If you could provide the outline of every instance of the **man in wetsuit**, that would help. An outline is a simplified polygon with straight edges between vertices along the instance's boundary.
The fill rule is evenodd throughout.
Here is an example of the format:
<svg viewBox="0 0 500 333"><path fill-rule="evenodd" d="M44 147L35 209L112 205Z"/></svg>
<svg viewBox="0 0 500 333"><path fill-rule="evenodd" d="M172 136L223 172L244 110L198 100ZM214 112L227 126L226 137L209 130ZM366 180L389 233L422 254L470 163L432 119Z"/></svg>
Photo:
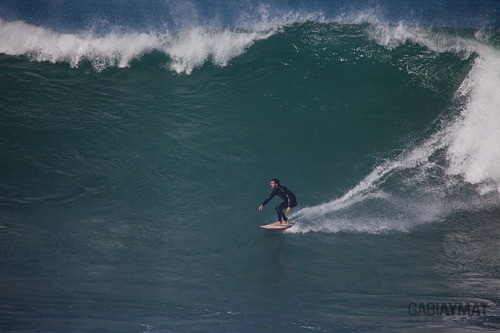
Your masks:
<svg viewBox="0 0 500 333"><path fill-rule="evenodd" d="M267 197L259 208L259 211L262 211L264 206L276 195L277 195L284 201L275 207L278 217L278 221L274 223L275 225L288 224L288 219L283 211L286 207L286 214L290 214L290 208L297 206L297 200L295 194L288 189L284 186L281 186L278 179L272 179L270 184L272 191L268 198Z"/></svg>

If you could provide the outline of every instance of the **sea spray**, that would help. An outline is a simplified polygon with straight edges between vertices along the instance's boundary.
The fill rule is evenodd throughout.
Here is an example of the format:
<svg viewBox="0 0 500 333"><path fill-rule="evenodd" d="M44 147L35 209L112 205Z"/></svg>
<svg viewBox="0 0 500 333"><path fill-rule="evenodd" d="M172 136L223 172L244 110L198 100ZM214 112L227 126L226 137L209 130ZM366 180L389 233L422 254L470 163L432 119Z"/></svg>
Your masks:
<svg viewBox="0 0 500 333"><path fill-rule="evenodd" d="M91 34L77 34L61 33L48 28L39 27L19 21L11 22L0 20L0 53L17 56L26 56L31 60L40 62L47 61L52 63L63 62L69 63L71 67L77 67L84 61L90 61L98 72L110 66L127 67L133 59L139 59L142 55L162 46L162 42L157 36L141 33L135 33L119 34L111 33L104 36L98 36Z"/></svg>
<svg viewBox="0 0 500 333"><path fill-rule="evenodd" d="M273 34L273 31L267 32L251 32L226 30L214 31L208 31L197 29L194 29L178 34L167 40L163 49L168 56L172 59L169 68L180 74L181 73L190 74L194 68L199 67L209 60L214 64L221 67L225 66L234 58L240 55L257 40L266 39Z"/></svg>
<svg viewBox="0 0 500 333"><path fill-rule="evenodd" d="M17 56L25 56L34 61L40 62L47 61L52 63L65 62L69 63L71 67L78 67L85 61L90 62L96 71L101 71L110 67L128 68L132 61L141 59L144 55L156 51L161 52L172 59L168 67L178 73L190 74L194 68L201 66L211 60L216 66L226 66L231 59L240 55L257 40L265 39L272 35L275 31L248 31L228 29L209 29L193 28L186 31L158 33L116 33L112 32L104 35L98 35L91 33L80 33L74 34L58 32L48 28L34 26L20 21L11 22L0 20L0 53Z"/></svg>

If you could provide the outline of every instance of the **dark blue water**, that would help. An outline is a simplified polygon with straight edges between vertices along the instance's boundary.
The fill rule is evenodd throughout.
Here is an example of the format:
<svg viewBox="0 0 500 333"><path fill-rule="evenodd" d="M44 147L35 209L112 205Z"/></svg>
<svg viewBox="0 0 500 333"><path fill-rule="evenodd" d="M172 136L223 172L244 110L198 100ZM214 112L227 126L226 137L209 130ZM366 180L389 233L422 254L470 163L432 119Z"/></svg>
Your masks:
<svg viewBox="0 0 500 333"><path fill-rule="evenodd" d="M500 60L499 7L498 1L422 2L359 1L355 2L289 1L274 5L251 1L219 2L59 1L0 2L0 331L42 332L93 331L153 332L436 331L493 331L499 329L500 168ZM259 213L257 208L270 193L269 179L277 177L298 196L299 205L290 214L301 222L286 232L276 233L255 228L274 221L276 198Z"/></svg>

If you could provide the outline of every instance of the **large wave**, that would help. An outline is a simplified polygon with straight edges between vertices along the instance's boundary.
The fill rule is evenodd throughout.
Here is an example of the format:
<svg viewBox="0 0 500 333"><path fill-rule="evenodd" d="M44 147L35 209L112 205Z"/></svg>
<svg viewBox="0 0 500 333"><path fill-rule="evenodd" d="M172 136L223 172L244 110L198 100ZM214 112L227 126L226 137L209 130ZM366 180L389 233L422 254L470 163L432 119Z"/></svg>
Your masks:
<svg viewBox="0 0 500 333"><path fill-rule="evenodd" d="M401 155L378 166L352 189L340 198L315 206L302 209L295 216L305 221L289 232L325 231L329 232L350 231L377 233L391 231L407 231L419 224L442 219L453 213L498 206L500 201L500 105L500 53L498 49L485 43L485 31L478 31L473 38L466 38L425 27L408 26L403 24L393 26L377 24L371 31L370 36L381 45L392 50L410 42L424 47L425 52L454 54L465 58L474 57L472 68L455 94L456 103L450 117L443 119L438 127L430 137L407 148Z"/></svg>
<svg viewBox="0 0 500 333"><path fill-rule="evenodd" d="M172 72L188 74L210 62L217 66L226 66L235 58L243 54L256 42L283 32L287 27L308 22L319 24L362 25L368 37L391 52L409 43L417 45L423 50L422 59L431 54L450 54L472 61L471 70L456 92L456 103L451 111L442 110L451 117L442 119L440 125L426 138L410 146L401 155L378 166L353 188L340 198L315 206L302 209L296 214L305 222L290 231L359 231L375 233L391 230L407 231L416 225L440 219L454 212L498 205L500 189L500 94L500 59L497 30L481 29L474 34L472 30L433 28L427 25L389 22L378 13L370 10L327 17L321 10L305 12L290 10L278 10L272 6L256 5L257 14L247 15L242 11L231 25L193 23L172 29L137 32L64 32L19 21L0 20L0 52L8 55L28 57L32 61L64 62L75 68L89 62L97 72L110 67L128 67L148 53L159 52L166 56L165 65ZM409 75L422 76L423 81L428 80L426 66L417 63L415 68L407 68Z"/></svg>

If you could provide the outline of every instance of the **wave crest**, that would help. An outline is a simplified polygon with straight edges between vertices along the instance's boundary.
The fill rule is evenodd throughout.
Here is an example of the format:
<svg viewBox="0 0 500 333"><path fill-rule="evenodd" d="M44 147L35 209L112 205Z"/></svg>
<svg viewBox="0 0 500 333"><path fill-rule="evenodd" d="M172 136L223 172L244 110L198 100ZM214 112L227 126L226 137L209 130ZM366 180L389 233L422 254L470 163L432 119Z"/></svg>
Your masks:
<svg viewBox="0 0 500 333"><path fill-rule="evenodd" d="M216 66L225 66L234 58L240 55L257 40L265 39L273 34L275 30L265 31L249 31L222 29L207 29L195 28L175 33L111 33L101 36L90 33L69 34L57 32L48 28L34 26L20 21L12 22L0 20L0 53L16 56L28 56L31 60L40 62L47 61L52 63L65 62L69 63L71 67L78 67L82 62L87 61L91 63L95 70L101 71L109 67L129 67L132 61L140 59L144 55L153 51L159 51L172 59L168 67L178 73L190 74L194 68L201 66L211 60Z"/></svg>
<svg viewBox="0 0 500 333"><path fill-rule="evenodd" d="M249 32L225 30L219 31L206 31L199 29L193 29L172 37L164 44L163 51L171 57L172 61L169 67L177 73L185 73L190 74L194 68L202 66L209 58L216 66L225 66L234 58L240 55L257 40L266 39L273 34L273 31L267 32Z"/></svg>

